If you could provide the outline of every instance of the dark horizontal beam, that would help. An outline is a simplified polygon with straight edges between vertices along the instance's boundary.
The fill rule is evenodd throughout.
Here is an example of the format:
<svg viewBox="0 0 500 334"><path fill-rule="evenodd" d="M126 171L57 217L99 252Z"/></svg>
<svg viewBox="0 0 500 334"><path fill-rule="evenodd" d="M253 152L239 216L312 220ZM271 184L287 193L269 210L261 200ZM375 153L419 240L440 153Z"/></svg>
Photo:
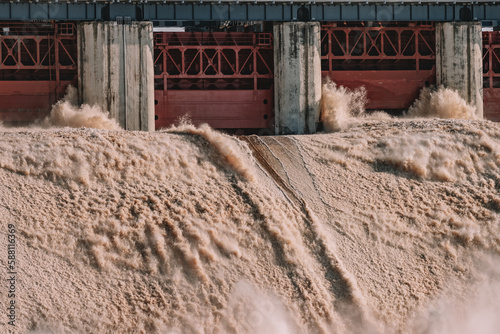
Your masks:
<svg viewBox="0 0 500 334"><path fill-rule="evenodd" d="M0 20L114 20L118 17L129 17L133 20L172 21L291 21L298 20L298 12L301 5L282 2L260 4L196 3L173 4L169 3L115 3L111 4L101 3L65 2L41 3L10 3L0 2ZM307 4L303 6L308 9L311 21L459 21L462 4L448 4L430 3L412 4L404 2L380 4L352 3L350 4ZM468 7L471 11L471 19L485 21L500 20L500 0L498 4L493 2L469 4Z"/></svg>

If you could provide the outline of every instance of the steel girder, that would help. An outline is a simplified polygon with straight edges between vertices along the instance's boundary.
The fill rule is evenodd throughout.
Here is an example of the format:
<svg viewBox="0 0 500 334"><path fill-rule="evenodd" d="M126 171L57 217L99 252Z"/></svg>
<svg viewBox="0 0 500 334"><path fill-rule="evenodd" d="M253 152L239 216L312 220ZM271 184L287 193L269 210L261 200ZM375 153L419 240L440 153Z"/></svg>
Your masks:
<svg viewBox="0 0 500 334"><path fill-rule="evenodd" d="M247 2L239 1L197 2L181 1L124 1L120 2L88 1L58 1L45 2L36 0L28 2L4 1L0 2L0 20L114 20L120 17L129 17L133 20L168 21L288 21L301 20L324 21L425 21L500 20L500 2L488 1L459 2L445 1L397 1L365 1L361 2L349 1L304 1L300 2L290 1L257 1Z"/></svg>

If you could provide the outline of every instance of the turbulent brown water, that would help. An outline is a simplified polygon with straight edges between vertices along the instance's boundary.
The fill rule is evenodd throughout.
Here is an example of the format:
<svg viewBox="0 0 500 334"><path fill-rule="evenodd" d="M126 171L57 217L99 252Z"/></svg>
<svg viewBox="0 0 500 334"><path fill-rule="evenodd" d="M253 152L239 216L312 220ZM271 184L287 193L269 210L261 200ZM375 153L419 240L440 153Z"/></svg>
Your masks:
<svg viewBox="0 0 500 334"><path fill-rule="evenodd" d="M0 331L56 333L481 333L498 333L500 326L500 125L489 121L395 118L377 115L354 117L348 112L337 132L305 136L255 137L233 138L204 127L185 125L155 133L126 132L121 130L56 128L2 129L0 133L0 212L2 235L7 234L7 223L16 225L17 247L16 328L6 326L7 312L3 311ZM0 277L6 276L7 238L0 238ZM2 311L7 309L6 283L0 289Z"/></svg>

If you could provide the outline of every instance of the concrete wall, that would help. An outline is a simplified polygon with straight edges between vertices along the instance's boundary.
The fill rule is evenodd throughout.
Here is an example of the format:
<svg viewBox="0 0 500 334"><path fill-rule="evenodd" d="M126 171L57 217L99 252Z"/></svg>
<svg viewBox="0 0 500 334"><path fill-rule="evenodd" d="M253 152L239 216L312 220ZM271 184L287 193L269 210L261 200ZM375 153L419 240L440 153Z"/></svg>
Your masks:
<svg viewBox="0 0 500 334"><path fill-rule="evenodd" d="M436 77L437 85L443 85L450 88L456 89L463 98L468 102L476 105L476 113L479 118L483 118L483 92L482 47L481 22L450 22L448 23L436 23Z"/></svg>
<svg viewBox="0 0 500 334"><path fill-rule="evenodd" d="M274 23L274 63L275 79L274 83L275 99L275 134L294 134L315 133L318 121L319 123L321 91L320 24L316 22L312 23L298 22Z"/></svg>
<svg viewBox="0 0 500 334"><path fill-rule="evenodd" d="M120 25L115 22L80 22L78 26L78 69L80 102L92 105L96 104L110 112L111 117L115 118L124 129L133 130L154 131L154 88L153 39L152 26L151 22L134 22L128 25Z"/></svg>

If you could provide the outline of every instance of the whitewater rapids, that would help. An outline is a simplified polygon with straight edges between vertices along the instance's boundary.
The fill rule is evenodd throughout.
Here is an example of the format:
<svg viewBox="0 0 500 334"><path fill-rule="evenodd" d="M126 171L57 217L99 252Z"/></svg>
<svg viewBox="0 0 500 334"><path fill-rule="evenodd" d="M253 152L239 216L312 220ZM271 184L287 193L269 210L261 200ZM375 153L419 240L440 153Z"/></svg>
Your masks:
<svg viewBox="0 0 500 334"><path fill-rule="evenodd" d="M2 235L7 234L7 224L14 224L17 231L17 327L9 328L3 311L0 332L71 333L489 333L497 333L500 327L500 217L500 125L488 121L420 119L365 119L333 133L299 136L233 138L204 127L185 126L154 133L125 132L120 130L55 128L43 129L0 129L0 215ZM0 277L6 276L7 238L0 238ZM0 298L1 310L7 310L7 286L2 284Z"/></svg>

